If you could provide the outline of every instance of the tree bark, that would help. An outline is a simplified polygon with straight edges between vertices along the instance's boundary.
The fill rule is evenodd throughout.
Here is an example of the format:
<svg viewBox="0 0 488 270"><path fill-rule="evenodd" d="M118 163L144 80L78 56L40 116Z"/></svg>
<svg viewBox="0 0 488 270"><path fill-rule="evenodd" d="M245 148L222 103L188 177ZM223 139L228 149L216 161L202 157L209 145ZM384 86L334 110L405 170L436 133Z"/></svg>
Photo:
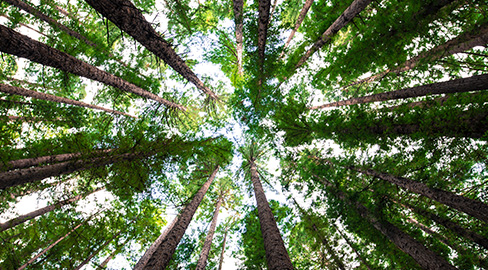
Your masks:
<svg viewBox="0 0 488 270"><path fill-rule="evenodd" d="M391 100L425 96L429 95L440 94L460 93L464 92L477 91L488 89L488 74L484 74L482 75L477 75L470 77L435 83L393 91L381 93L335 102L322 105L309 107L308 109L313 110L331 107L347 106L366 103Z"/></svg>
<svg viewBox="0 0 488 270"><path fill-rule="evenodd" d="M243 60L243 5L244 1L242 0L233 0L234 19L235 25L236 46L236 50L238 66L238 71L241 76L243 73L243 66L242 68Z"/></svg>
<svg viewBox="0 0 488 270"><path fill-rule="evenodd" d="M101 70L72 56L29 38L14 31L4 26L0 26L0 51L17 56L26 58L30 60L44 65L49 66L83 77L101 82L107 85L112 86L124 91L130 92L137 95L157 101L169 107L180 110L186 109L182 106L161 98L154 94L126 81L107 72Z"/></svg>
<svg viewBox="0 0 488 270"><path fill-rule="evenodd" d="M35 218L39 216L43 215L56 209L60 208L65 205L75 202L105 188L99 188L87 194L78 195L69 199L58 202L36 210L9 220L4 223L0 223L0 232L1 232L14 227L27 221Z"/></svg>
<svg viewBox="0 0 488 270"><path fill-rule="evenodd" d="M102 110L111 113L127 116L134 118L138 118L126 113L110 109L104 108L100 106L89 104L82 102L66 98L44 93L39 92L17 87L7 85L3 84L0 84L0 92L34 98L58 103L62 103L77 106L99 110Z"/></svg>
<svg viewBox="0 0 488 270"><path fill-rule="evenodd" d="M393 69L388 69L385 71L367 78L359 80L348 85L346 87L369 82L379 79L385 76L389 73L396 73L396 74L410 70L414 68L423 61L428 60L433 61L451 55L464 52L477 46L485 46L488 42L488 24L484 24L478 28L454 38L443 44L433 48L426 52L420 54L408 60L404 63Z"/></svg>
<svg viewBox="0 0 488 270"><path fill-rule="evenodd" d="M226 241L228 232L228 227L225 231L224 237L222 245L222 248L220 256L218 270L222 270L222 268L224 257Z"/></svg>
<svg viewBox="0 0 488 270"><path fill-rule="evenodd" d="M299 68L307 61L309 57L327 43L331 38L334 35L346 25L366 7L372 0L354 0L351 4L341 15L322 35L302 57L295 66L295 70Z"/></svg>
<svg viewBox="0 0 488 270"><path fill-rule="evenodd" d="M356 208L358 214L371 224L374 228L380 232L401 250L413 258L422 268L430 270L447 269L455 270L456 268L450 264L443 258L429 249L409 235L404 232L394 225L385 220L381 221L376 218L366 207L358 202L351 201L347 196L347 195L340 191L337 191L333 194L350 205ZM333 184L322 178L316 178L325 185L334 188Z"/></svg>
<svg viewBox="0 0 488 270"><path fill-rule="evenodd" d="M193 216L214 179L219 167L217 166L206 182L195 195L190 204L185 207L181 213L176 224L172 227L167 236L163 239L146 264L142 269L165 269L172 257L188 226L191 221Z"/></svg>
<svg viewBox="0 0 488 270"><path fill-rule="evenodd" d="M483 202L464 197L451 192L429 187L423 183L417 182L407 178L399 177L390 174L378 172L370 169L365 169L349 166L348 169L381 179L418 194L439 202L488 223L488 205L484 204Z"/></svg>
<svg viewBox="0 0 488 270"><path fill-rule="evenodd" d="M153 29L151 25L144 17L140 10L135 7L129 0L86 0L86 2L102 15L111 21L122 30L126 32L150 51L160 58L186 79L192 83L200 90L214 100L219 100L218 96L209 89L193 72L173 49L170 44L165 40Z"/></svg>
<svg viewBox="0 0 488 270"><path fill-rule="evenodd" d="M258 214L264 245L266 256L267 265L269 270L290 270L294 269L286 249L279 230L261 184L257 170L256 164L252 158L250 162L251 179L253 186L257 204Z"/></svg>
<svg viewBox="0 0 488 270"><path fill-rule="evenodd" d="M284 55L286 49L289 45L295 34L298 30L301 24L305 18L314 0L306 0L306 1L298 17L293 30L292 31L285 44L279 58L281 59Z"/></svg>
<svg viewBox="0 0 488 270"><path fill-rule="evenodd" d="M212 243L212 241L215 231L218 217L223 198L220 195L216 204L215 210L211 223L210 227L208 232L198 261L196 266L196 270L205 270L207 263L208 257Z"/></svg>

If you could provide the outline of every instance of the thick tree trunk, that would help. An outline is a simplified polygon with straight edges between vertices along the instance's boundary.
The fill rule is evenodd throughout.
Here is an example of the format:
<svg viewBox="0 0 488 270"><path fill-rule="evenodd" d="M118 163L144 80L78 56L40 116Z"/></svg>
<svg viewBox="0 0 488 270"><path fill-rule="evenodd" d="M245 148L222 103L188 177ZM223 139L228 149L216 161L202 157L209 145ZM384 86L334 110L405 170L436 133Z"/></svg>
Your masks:
<svg viewBox="0 0 488 270"><path fill-rule="evenodd" d="M159 35L144 17L140 10L135 7L129 0L86 0L86 2L101 14L108 19L122 30L126 32L150 51L160 58L186 79L192 83L200 90L206 94L211 98L215 100L219 100L218 96L209 89L193 72L173 49L170 44Z"/></svg>
<svg viewBox="0 0 488 270"><path fill-rule="evenodd" d="M171 230L154 252L143 269L165 269L171 259L191 220L211 184L214 179L219 167L217 166L206 182L195 195L190 204L185 207L178 218L178 221Z"/></svg>
<svg viewBox="0 0 488 270"><path fill-rule="evenodd" d="M89 193L75 196L69 199L58 202L36 210L26 214L17 217L7 221L4 223L0 223L0 232L14 227L27 221L35 218L39 216L43 215L56 209L58 209L65 205L75 202L105 188L99 188Z"/></svg>
<svg viewBox="0 0 488 270"><path fill-rule="evenodd" d="M21 270L25 269L25 268L36 260L41 256L52 248L61 241L67 237L73 232L80 227L83 223L81 223L75 227L66 234L60 238L36 255L23 265L16 270Z"/></svg>
<svg viewBox="0 0 488 270"><path fill-rule="evenodd" d="M137 95L157 101L169 107L181 110L186 109L182 106L161 98L154 94L126 81L107 72L103 71L72 56L29 38L14 31L4 26L0 26L0 51L10 54L25 58L38 63L49 66L80 76L95 80L103 83Z"/></svg>
<svg viewBox="0 0 488 270"><path fill-rule="evenodd" d="M66 154L62 154L46 156L31 158L21 159L7 162L5 168L2 166L0 166L0 169L10 170L28 168L28 167L37 166L47 163L54 163L68 161L77 158L81 157L84 153L70 153ZM112 152L115 149L106 149L104 150L96 150L92 153L95 155L104 154Z"/></svg>
<svg viewBox="0 0 488 270"><path fill-rule="evenodd" d="M396 74L410 70L416 67L421 62L427 60L434 61L450 55L464 52L478 46L485 46L488 42L488 25L484 24L478 28L454 38L443 44L433 48L426 52L420 54L408 60L404 63L393 69L389 69L385 71L367 78L359 80L348 85L346 87L369 82L379 79L385 76L389 73L396 73Z"/></svg>
<svg viewBox="0 0 488 270"><path fill-rule="evenodd" d="M225 231L223 240L222 244L222 248L220 256L218 270L222 270L222 268L224 257L226 241L227 237L228 231L229 228L228 227Z"/></svg>
<svg viewBox="0 0 488 270"><path fill-rule="evenodd" d="M390 182L398 186L441 203L479 219L488 223L488 205L483 203L483 202L464 197L451 192L429 187L423 183L417 182L407 178L399 177L390 174L378 172L370 169L364 169L350 166L349 169Z"/></svg>
<svg viewBox="0 0 488 270"><path fill-rule="evenodd" d="M298 30L301 24L305 18L314 0L306 0L306 1L298 17L294 27L283 48L283 50L281 54L280 55L280 59L283 57L286 49L289 45L295 34Z"/></svg>
<svg viewBox="0 0 488 270"><path fill-rule="evenodd" d="M458 79L419 86L381 93L335 102L322 105L309 107L308 109L313 110L332 107L347 106L366 103L409 98L438 94L443 94L458 93L483 90L488 89L488 74L484 74L482 75L476 75L471 77Z"/></svg>
<svg viewBox="0 0 488 270"><path fill-rule="evenodd" d="M66 98L44 93L39 92L17 87L7 85L3 84L0 84L0 92L1 92L28 97L59 103L63 103L71 105L77 106L94 109L101 110L111 113L127 116L134 118L138 118L132 115L122 112L105 108L95 105L89 104L82 102Z"/></svg>
<svg viewBox="0 0 488 270"><path fill-rule="evenodd" d="M250 160L251 179L253 186L257 204L258 213L266 256L267 265L269 270L290 270L294 269L286 249L279 230L261 184L254 160Z"/></svg>
<svg viewBox="0 0 488 270"><path fill-rule="evenodd" d="M329 42L333 35L334 35L346 25L366 7L372 0L354 0L351 4L341 15L322 35L302 57L295 66L295 70L299 68L307 61L309 57L323 46L328 42Z"/></svg>
<svg viewBox="0 0 488 270"><path fill-rule="evenodd" d="M258 11L259 15L258 24L258 43L257 41L258 53L259 61L263 63L264 63L265 55L265 47L267 38L267 34L269 21L270 8L271 0L259 0Z"/></svg>
<svg viewBox="0 0 488 270"><path fill-rule="evenodd" d="M236 50L238 66L238 71L241 76L243 74L243 70L242 66L243 62L243 8L244 0L233 0L234 19L235 25L236 46Z"/></svg>
<svg viewBox="0 0 488 270"><path fill-rule="evenodd" d="M88 263L89 263L91 259L95 256L102 250L107 246L120 235L122 231L119 231L118 233L114 235L111 239L109 239L106 241L97 249L92 253L82 262L75 268L73 269L75 270L79 270Z"/></svg>
<svg viewBox="0 0 488 270"><path fill-rule="evenodd" d="M392 224L385 220L381 221L376 218L366 207L358 202L351 201L347 195L338 190L333 194L350 205L356 208L358 214L371 224L376 229L386 237L401 250L413 258L422 268L431 270L446 269L456 270L456 268L450 264L443 258L434 252L427 248L422 244ZM334 188L333 184L322 178L316 178L325 185Z"/></svg>
<svg viewBox="0 0 488 270"><path fill-rule="evenodd" d="M365 266L370 270L372 269L369 265L367 261L365 259L355 247L354 245L348 237L334 224L332 224L342 237L351 248L360 260L364 266Z"/></svg>
<svg viewBox="0 0 488 270"><path fill-rule="evenodd" d="M199 259L197 263L196 270L205 270L207 263L208 257L210 250L217 223L218 216L222 202L222 198L220 195L216 204L215 211L212 219L211 224L204 243Z"/></svg>
<svg viewBox="0 0 488 270"><path fill-rule="evenodd" d="M474 242L488 250L488 239L479 234L469 230L450 220L446 218L441 217L435 214L428 211L412 205L406 204L400 204L407 208L409 208L418 214L430 219L439 224L450 230L460 236L470 240Z"/></svg>
<svg viewBox="0 0 488 270"><path fill-rule="evenodd" d="M178 217L177 215L164 231L148 249L144 254L139 260L133 269L134 270L139 270L144 269L145 266L155 251L167 236L174 226L178 221Z"/></svg>

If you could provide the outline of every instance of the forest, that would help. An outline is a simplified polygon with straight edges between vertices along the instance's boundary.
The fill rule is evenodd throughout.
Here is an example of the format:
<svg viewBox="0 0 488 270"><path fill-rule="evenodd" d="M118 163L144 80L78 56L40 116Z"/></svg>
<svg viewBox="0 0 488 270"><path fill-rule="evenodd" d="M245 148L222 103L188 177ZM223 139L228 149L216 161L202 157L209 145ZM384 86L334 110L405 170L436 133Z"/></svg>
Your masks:
<svg viewBox="0 0 488 270"><path fill-rule="evenodd" d="M375 269L488 269L488 38L488 0L63 0L0 0L0 270L23 269L238 269L242 270Z"/></svg>

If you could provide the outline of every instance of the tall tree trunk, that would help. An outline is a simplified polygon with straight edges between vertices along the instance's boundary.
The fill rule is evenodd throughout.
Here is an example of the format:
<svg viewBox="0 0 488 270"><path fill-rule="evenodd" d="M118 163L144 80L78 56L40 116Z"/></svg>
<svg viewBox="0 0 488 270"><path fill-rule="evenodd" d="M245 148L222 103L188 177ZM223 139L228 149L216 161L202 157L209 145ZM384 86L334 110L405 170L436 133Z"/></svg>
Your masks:
<svg viewBox="0 0 488 270"><path fill-rule="evenodd" d="M317 233L320 240L322 244L326 249L328 254L330 254L333 260L336 264L338 269L345 270L345 266L341 259L340 259L336 253L330 245L327 239L319 230L315 224L312 224L312 229Z"/></svg>
<svg viewBox="0 0 488 270"><path fill-rule="evenodd" d="M4 26L0 26L0 51L17 56L26 58L30 60L44 65L49 66L80 76L95 80L103 83L137 95L157 101L169 107L181 110L186 109L182 106L161 98L154 94L126 81L107 72L103 71L72 56L43 44L28 37L20 34Z"/></svg>
<svg viewBox="0 0 488 270"><path fill-rule="evenodd" d="M4 223L0 223L0 232L14 227L27 221L35 218L39 216L43 215L56 209L58 209L65 205L75 202L105 188L99 188L86 194L76 196L47 206L17 217L9 220Z"/></svg>
<svg viewBox="0 0 488 270"><path fill-rule="evenodd" d="M127 238L124 242L113 251L101 264L97 265L97 269L99 270L102 269L106 269L107 264L114 258L127 243L130 239L131 238Z"/></svg>
<svg viewBox="0 0 488 270"><path fill-rule="evenodd" d="M417 182L407 178L399 177L390 174L378 172L371 169L364 169L352 166L349 166L348 169L381 179L418 194L422 195L426 197L441 203L479 219L488 223L488 205L480 201L475 200L446 191L429 187L423 183Z"/></svg>
<svg viewBox="0 0 488 270"><path fill-rule="evenodd" d="M222 243L222 247L220 256L218 270L222 270L222 268L224 257L226 241L227 238L228 230L230 228L226 228L224 235L223 241Z"/></svg>
<svg viewBox="0 0 488 270"><path fill-rule="evenodd" d="M488 24L485 24L469 32L461 34L460 36L450 40L443 44L435 47L408 60L404 63L393 69L388 69L385 71L367 78L356 81L346 86L346 87L369 82L379 79L385 76L389 73L396 73L396 74L410 70L416 67L421 62L427 60L433 61L451 55L464 52L477 46L485 46L488 42Z"/></svg>
<svg viewBox="0 0 488 270"><path fill-rule="evenodd" d="M34 166L38 166L45 163L53 163L62 162L75 159L81 157L84 153L68 153L66 154L61 154L55 155L45 156L30 158L16 160L7 162L5 167L1 166L0 165L0 169L10 170L27 168ZM104 154L112 152L115 149L105 149L103 150L97 150L93 151L94 155Z"/></svg>
<svg viewBox="0 0 488 270"><path fill-rule="evenodd" d="M258 94L255 99L255 104L257 104L262 86L262 83L264 79L265 48L266 44L269 19L271 0L259 0L258 7L259 18L258 19L258 40L257 44L258 58L259 72L258 85Z"/></svg>
<svg viewBox="0 0 488 270"><path fill-rule="evenodd" d="M250 159L250 163L251 179L253 186L257 204L258 216L261 228L266 256L267 265L269 270L290 270L294 269L286 249L279 230L261 184L254 159Z"/></svg>
<svg viewBox="0 0 488 270"><path fill-rule="evenodd" d="M94 109L101 110L111 113L127 116L134 118L138 118L126 113L110 109L105 108L95 105L89 104L82 102L66 98L44 93L39 92L17 87L7 85L3 84L0 84L0 92L1 92L28 97L59 103L63 103L71 105L77 106Z"/></svg>
<svg viewBox="0 0 488 270"><path fill-rule="evenodd" d="M111 239L109 239L102 244L99 248L92 253L82 262L75 268L73 269L75 270L79 270L88 263L89 263L91 259L107 246L114 240L123 232L121 231L118 232L118 233L114 235Z"/></svg>
<svg viewBox="0 0 488 270"><path fill-rule="evenodd" d="M80 227L83 223L80 223L66 234L60 238L36 255L23 265L16 270L21 270L25 269L25 268L36 260L41 256L52 248L61 241L67 237L73 232Z"/></svg>
<svg viewBox="0 0 488 270"><path fill-rule="evenodd" d="M443 258L434 252L427 248L422 244L404 232L394 225L385 220L380 221L372 214L369 211L366 207L358 202L351 201L347 195L340 191L336 190L333 194L355 208L360 216L364 218L367 221L377 230L387 238L401 250L413 258L422 268L431 270L446 269L456 270L456 268L450 264ZM325 185L334 188L333 184L322 178L316 178Z"/></svg>
<svg viewBox="0 0 488 270"><path fill-rule="evenodd" d="M185 207L178 219L178 221L171 230L154 252L143 269L165 269L167 266L186 230L203 198L214 179L219 167L217 166L206 182L195 195L190 204Z"/></svg>
<svg viewBox="0 0 488 270"><path fill-rule="evenodd" d="M354 0L351 4L341 15L322 35L312 46L301 58L296 65L295 68L296 69L300 68L308 59L311 55L324 46L332 37L334 35L346 25L366 7L372 0Z"/></svg>
<svg viewBox="0 0 488 270"><path fill-rule="evenodd" d="M373 269L371 267L365 259L355 247L354 245L348 237L334 224L332 224L346 242L351 248L360 260L364 266L366 266L369 270Z"/></svg>
<svg viewBox="0 0 488 270"><path fill-rule="evenodd" d="M241 76L243 73L243 66L242 68L243 60L243 8L244 0L233 0L234 21L235 25L236 46L236 50L238 65L238 71Z"/></svg>
<svg viewBox="0 0 488 270"><path fill-rule="evenodd" d="M207 263L208 257L210 250L217 223L217 221L221 205L223 200L222 196L219 196L218 201L217 201L214 213L209 230L206 237L200 256L195 269L198 270L205 270Z"/></svg>
<svg viewBox="0 0 488 270"><path fill-rule="evenodd" d="M464 228L455 222L451 220L437 215L431 212L409 204L400 204L403 206L410 209L418 214L427 218L428 219L432 220L438 224L439 224L450 230L460 236L470 240L474 242L488 250L488 239L481 235L477 233Z"/></svg>
<svg viewBox="0 0 488 270"><path fill-rule="evenodd" d="M139 260L133 269L134 270L140 270L144 269L145 266L155 251L167 236L177 222L178 220L178 216L176 216L173 220L168 226L165 230L156 240L146 251L142 257Z"/></svg>
<svg viewBox="0 0 488 270"><path fill-rule="evenodd" d="M393 91L381 93L335 102L322 105L309 107L308 109L313 110L331 107L347 106L351 105L367 103L379 101L383 101L416 97L438 94L461 93L461 92L478 91L488 89L488 74L481 75L477 75L470 77L435 83Z"/></svg>
<svg viewBox="0 0 488 270"><path fill-rule="evenodd" d="M169 43L161 37L144 17L140 10L135 7L129 0L86 0L87 3L121 29L127 33L170 66L185 78L196 86L200 90L214 100L219 100L218 96L207 87L204 84L193 72L173 49Z"/></svg>
<svg viewBox="0 0 488 270"><path fill-rule="evenodd" d="M46 34L26 24L19 22L18 21L18 25L19 25L28 29L35 32L36 33L45 37L49 38ZM5 14L1 14L0 17L3 17L7 19L13 23L15 24L13 25L17 24L16 20L15 20L7 15Z"/></svg>
<svg viewBox="0 0 488 270"><path fill-rule="evenodd" d="M298 30L301 24L305 18L314 0L306 0L306 1L298 17L293 30L292 31L285 44L279 58L281 59L284 55L286 49L289 45L295 34Z"/></svg>

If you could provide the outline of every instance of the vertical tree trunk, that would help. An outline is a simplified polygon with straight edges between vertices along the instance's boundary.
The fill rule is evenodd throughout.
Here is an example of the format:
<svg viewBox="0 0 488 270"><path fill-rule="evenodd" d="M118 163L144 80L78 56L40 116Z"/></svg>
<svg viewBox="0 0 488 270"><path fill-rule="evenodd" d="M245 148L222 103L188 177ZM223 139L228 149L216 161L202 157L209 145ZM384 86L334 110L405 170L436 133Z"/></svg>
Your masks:
<svg viewBox="0 0 488 270"><path fill-rule="evenodd" d="M207 261L210 250L212 243L213 236L215 232L218 217L223 198L220 195L217 202L214 213L209 230L206 237L199 259L196 266L196 270L205 270L207 263Z"/></svg>
<svg viewBox="0 0 488 270"><path fill-rule="evenodd" d="M145 18L141 12L129 0L86 0L86 2L101 14L108 19L122 30L126 32L150 51L160 58L186 79L192 83L200 90L214 100L219 100L218 96L207 87L204 84L193 72L173 49L170 44L159 35Z"/></svg>
<svg viewBox="0 0 488 270"><path fill-rule="evenodd" d="M114 235L111 239L109 239L102 244L99 248L92 253L82 262L75 268L73 269L75 270L79 270L88 263L89 263L91 259L107 246L111 242L117 238L121 233L123 231L119 231L118 233Z"/></svg>
<svg viewBox="0 0 488 270"><path fill-rule="evenodd" d="M7 85L3 84L0 84L0 92L1 92L28 97L59 103L61 103L93 109L106 111L106 112L137 118L137 117L131 115L126 113L110 109L104 108L100 106L89 104L82 102L66 98L44 93L39 92L17 87Z"/></svg>
<svg viewBox="0 0 488 270"><path fill-rule="evenodd" d="M376 80L385 76L389 73L396 73L396 74L410 70L414 68L422 61L428 60L432 61L451 55L464 52L477 46L485 46L488 42L488 24L485 24L471 31L463 34L441 45L435 47L408 60L404 63L393 69L389 69L385 71L367 78L356 81L346 86L346 87L369 82Z"/></svg>
<svg viewBox="0 0 488 270"><path fill-rule="evenodd" d="M76 196L69 199L58 202L36 210L31 212L24 215L19 216L3 223L0 223L0 232L14 227L27 221L35 218L39 216L43 215L56 209L60 208L65 205L75 202L105 188L99 188L86 194Z"/></svg>
<svg viewBox="0 0 488 270"><path fill-rule="evenodd" d="M101 82L107 85L115 87L121 90L125 91L160 102L166 106L180 110L186 109L182 106L161 98L154 94L126 81L107 72L101 70L72 56L48 46L47 45L20 34L4 26L0 26L0 51L17 56L26 58L37 63L52 67L80 76Z"/></svg>
<svg viewBox="0 0 488 270"><path fill-rule="evenodd" d="M309 57L327 43L332 37L334 35L346 25L366 7L372 0L354 0L351 4L341 15L322 35L312 46L302 57L295 66L295 70L299 68L307 61Z"/></svg>
<svg viewBox="0 0 488 270"><path fill-rule="evenodd" d="M259 0L258 7L259 18L258 19L258 40L257 44L258 58L259 71L257 87L258 87L258 94L255 99L255 103L257 104L263 81L264 77L265 48L266 44L268 27L270 10L271 0Z"/></svg>
<svg viewBox="0 0 488 270"><path fill-rule="evenodd" d="M60 238L36 255L23 265L16 270L21 270L25 269L25 268L36 260L41 256L48 251L57 244L61 241L67 237L73 232L80 227L83 223L81 223L75 227L70 231L66 234Z"/></svg>
<svg viewBox="0 0 488 270"><path fill-rule="evenodd" d="M185 207L182 212L173 228L169 231L167 236L163 239L158 247L154 252L143 269L165 269L167 266L186 230L203 198L214 179L219 167L217 166L206 182L195 195L190 204Z"/></svg>
<svg viewBox="0 0 488 270"><path fill-rule="evenodd" d="M284 55L286 49L289 45L295 34L298 30L301 24L305 18L314 0L306 0L306 1L298 17L293 30L292 31L285 44L279 58L281 59Z"/></svg>
<svg viewBox="0 0 488 270"><path fill-rule="evenodd" d="M222 248L220 256L218 270L222 270L222 268L224 257L226 241L228 232L229 227L228 229L227 227L224 234L224 238L222 244Z"/></svg>
<svg viewBox="0 0 488 270"><path fill-rule="evenodd" d="M488 205L480 201L475 200L450 192L428 187L428 186L422 183L414 181L410 179L396 176L390 174L378 172L370 169L364 169L351 166L348 169L355 171L384 180L411 191L441 203L479 219L488 223Z"/></svg>
<svg viewBox="0 0 488 270"><path fill-rule="evenodd" d="M234 21L235 25L236 46L236 50L238 65L238 71L241 76L243 74L243 70L242 66L243 62L243 6L244 0L233 0Z"/></svg>
<svg viewBox="0 0 488 270"><path fill-rule="evenodd" d="M272 212L260 181L256 165L253 159L250 162L251 179L255 194L257 205L258 213L266 256L267 265L269 270L290 270L294 269L286 249Z"/></svg>
<svg viewBox="0 0 488 270"><path fill-rule="evenodd" d="M461 93L461 92L478 91L488 89L488 74L481 75L476 75L471 77L451 80L449 81L435 83L393 91L381 93L335 102L322 105L309 107L308 109L313 110L331 107L347 106L351 105L367 103L379 101L383 101L416 97L438 94Z"/></svg>

